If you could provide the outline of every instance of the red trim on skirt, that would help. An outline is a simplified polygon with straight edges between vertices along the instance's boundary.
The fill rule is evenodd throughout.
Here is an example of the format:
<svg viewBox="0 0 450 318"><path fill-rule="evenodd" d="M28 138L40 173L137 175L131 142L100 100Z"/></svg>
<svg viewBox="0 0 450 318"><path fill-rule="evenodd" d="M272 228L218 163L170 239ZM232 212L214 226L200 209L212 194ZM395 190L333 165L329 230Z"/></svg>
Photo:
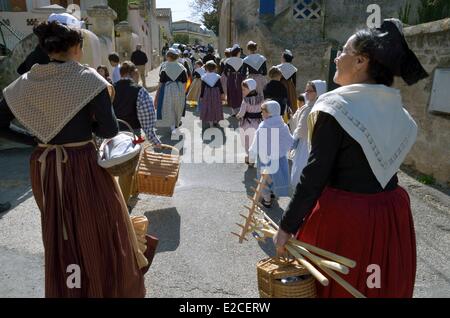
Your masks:
<svg viewBox="0 0 450 318"><path fill-rule="evenodd" d="M415 233L408 192L399 187L393 191L370 195L351 193L331 188L325 189L312 212L307 219L297 235L297 239L356 261L358 265L347 275L339 275L367 297L398 298L409 298L413 296L416 271L416 244ZM343 298L352 296L330 278L330 284L327 288L317 283L319 298ZM374 283L373 270L368 272L368 267L373 264L380 266L380 288L369 288L367 281Z"/></svg>

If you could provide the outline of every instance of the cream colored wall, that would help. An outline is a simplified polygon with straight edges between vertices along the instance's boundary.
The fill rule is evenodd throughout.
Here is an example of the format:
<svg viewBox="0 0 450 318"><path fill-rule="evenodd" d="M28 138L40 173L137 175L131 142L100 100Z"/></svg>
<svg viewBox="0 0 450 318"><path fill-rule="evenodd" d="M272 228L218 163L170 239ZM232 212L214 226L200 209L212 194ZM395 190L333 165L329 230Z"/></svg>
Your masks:
<svg viewBox="0 0 450 318"><path fill-rule="evenodd" d="M152 46L151 31L148 25L145 21L143 17L141 17L139 10L135 9L129 8L128 15L128 22L135 36L131 39L132 43L132 50L130 53L130 57L132 52L136 49L136 44L141 43L143 46L142 50L147 54L149 61L151 61L152 52L153 47ZM151 70L151 62L147 63L147 70ZM142 26L144 27L144 31L142 30ZM147 31L148 35L144 32Z"/></svg>
<svg viewBox="0 0 450 318"><path fill-rule="evenodd" d="M450 116L434 114L428 111L433 84L434 71L438 68L450 68L450 18L443 20L411 27L404 30L408 44L415 53L430 76L413 86L408 86L400 80L396 80L396 87L400 89L404 104L418 124L419 130L417 141L406 159L405 163L420 172L432 176L440 183L450 186ZM450 83L445 84L450 88Z"/></svg>

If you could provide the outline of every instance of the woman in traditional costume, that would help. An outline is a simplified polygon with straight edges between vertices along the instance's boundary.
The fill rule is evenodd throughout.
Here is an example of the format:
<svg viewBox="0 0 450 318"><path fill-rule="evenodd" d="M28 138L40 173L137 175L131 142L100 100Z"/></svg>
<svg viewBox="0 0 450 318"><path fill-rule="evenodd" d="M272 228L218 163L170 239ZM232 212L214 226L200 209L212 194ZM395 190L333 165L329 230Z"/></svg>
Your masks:
<svg viewBox="0 0 450 318"><path fill-rule="evenodd" d="M225 61L225 74L227 77L227 94L228 106L232 108L232 117L235 117L239 110L241 106L243 97L241 85L245 78L243 71L243 61L240 57L241 52L241 48L237 44L232 47L231 53L231 57Z"/></svg>
<svg viewBox="0 0 450 318"><path fill-rule="evenodd" d="M160 72L160 83L157 94L157 118L160 126L165 127L170 127L172 134L176 133L181 121L185 107L185 85L187 81L187 71L185 67L177 61L179 56L177 50L173 49L169 49L167 56L167 62L162 64Z"/></svg>
<svg viewBox="0 0 450 318"><path fill-rule="evenodd" d="M201 107L200 112L200 117L203 122L208 122L212 128L212 126L218 127L218 122L224 119L222 101L224 98L224 93L220 79L220 75L215 72L217 67L214 61L208 61L205 66L207 73L201 77L202 82L200 100Z"/></svg>
<svg viewBox="0 0 450 318"><path fill-rule="evenodd" d="M292 163L293 161L291 176L291 185L295 188L300 181L301 174L308 161L309 155L308 128L308 124L307 119L317 99L327 91L327 85L326 81L317 80L306 83L305 95L307 103L302 108L298 109L295 115L298 119L298 124L293 134L294 140L292 155Z"/></svg>
<svg viewBox="0 0 450 318"><path fill-rule="evenodd" d="M225 63L227 59L231 57L231 48L227 48L224 52L224 58L221 60L220 65L220 71L222 87L224 88L224 93L226 97L227 95L227 77L225 73Z"/></svg>
<svg viewBox="0 0 450 318"><path fill-rule="evenodd" d="M185 87L185 91L186 95L188 93L193 80L193 65L190 58L189 57L189 51L188 51L184 49L186 47L183 47L184 51L180 51L179 54L180 57L178 61L181 64L185 67L187 75L187 81Z"/></svg>
<svg viewBox="0 0 450 318"><path fill-rule="evenodd" d="M41 212L45 267L45 297L144 297L146 292L141 268L149 263L137 248L137 243L126 205L115 179L105 170L98 165L96 148L92 140L92 134L105 138L114 137L118 132L118 124L112 108L112 86L94 69L79 64L82 57L82 30L55 22L44 22L33 28L41 46L52 60L48 65L34 65L30 71L17 79L3 91L5 99L0 102L0 136L16 140L15 133L9 129L10 122L15 118L36 138L39 144L31 156L30 163L31 185L36 202ZM74 288L68 283L75 264L80 272L80 284Z"/></svg>
<svg viewBox="0 0 450 318"><path fill-rule="evenodd" d="M280 82L282 75L278 67L275 66L270 69L269 74L271 81L265 86L263 91L264 95L264 99L269 99L277 101L280 105L281 109L281 115L287 124L287 117L288 95L287 90L284 85Z"/></svg>
<svg viewBox="0 0 450 318"><path fill-rule="evenodd" d="M265 96L263 91L268 82L267 77L266 79L267 73L267 59L262 55L257 53L258 47L257 43L251 41L247 44L247 48L250 54L244 59L244 66L243 73L249 78L254 79L257 83L258 91L258 95Z"/></svg>
<svg viewBox="0 0 450 318"><path fill-rule="evenodd" d="M242 84L243 95L244 97L240 110L236 117L240 120L240 134L242 143L245 149L246 155L245 162L247 165L254 164L249 161L249 149L252 144L257 130L262 121L261 105L264 101L264 97L259 95L257 91L257 82L253 79L247 79Z"/></svg>
<svg viewBox="0 0 450 318"><path fill-rule="evenodd" d="M296 90L297 80L297 73L298 69L293 65L291 64L294 58L293 53L289 50L285 50L282 56L282 64L277 66L280 70L282 74L281 82L286 88L288 92L288 97L290 112L292 116L297 110L297 94Z"/></svg>
<svg viewBox="0 0 450 318"><path fill-rule="evenodd" d="M367 297L400 298L409 298L413 296L416 273L416 241L409 194L398 184L397 171L415 142L418 129L416 124L403 105L399 90L392 88L395 76L400 76L409 86L428 76L415 55L409 48L402 32L401 22L397 20L385 20L379 29L361 30L351 36L335 60L337 67L334 81L342 87L319 97L309 116L309 134L311 142L311 151L308 163L304 170L291 202L282 219L279 231L274 239L278 252L283 253L286 242L294 235L300 240L356 261L357 265L344 277L347 282ZM335 282L331 281L327 287L317 284L319 297L351 297L351 295ZM367 282L374 268L378 268L378 288L372 288Z"/></svg>
<svg viewBox="0 0 450 318"><path fill-rule="evenodd" d="M288 127L284 122L280 114L280 106L278 102L269 100L265 102L261 106L263 121L259 126L252 144L249 150L250 162L257 162L257 176L259 180L262 173L267 173L270 177L262 191L262 205L270 209L277 198L289 195L289 166L287 157L293 143L293 139Z"/></svg>
<svg viewBox="0 0 450 318"><path fill-rule="evenodd" d="M195 63L195 68L193 72L193 81L188 94L187 97L187 103L192 107L198 106L198 102L200 97L202 84L201 77L206 74L206 71L203 66L203 62L199 60Z"/></svg>

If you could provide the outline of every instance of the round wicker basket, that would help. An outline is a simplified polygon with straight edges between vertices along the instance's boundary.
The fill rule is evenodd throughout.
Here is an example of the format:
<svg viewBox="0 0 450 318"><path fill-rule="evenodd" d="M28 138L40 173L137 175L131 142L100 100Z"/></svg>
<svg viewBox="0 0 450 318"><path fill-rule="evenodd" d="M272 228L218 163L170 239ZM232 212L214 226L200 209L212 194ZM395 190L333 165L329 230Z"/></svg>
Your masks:
<svg viewBox="0 0 450 318"><path fill-rule="evenodd" d="M316 282L306 269L296 261L290 261L276 257L278 258L274 258L264 259L257 264L257 272L259 293L261 298L317 298ZM297 278L290 283L288 279L293 277Z"/></svg>
<svg viewBox="0 0 450 318"><path fill-rule="evenodd" d="M139 161L140 154L138 152L133 158L123 163L116 165L112 167L105 168L110 174L117 177L117 176L130 175L135 174L136 169ZM126 122L122 120L118 119L117 121L127 126L130 131L130 133L126 133L135 138L134 139L134 140L138 140L138 136L135 135L134 132L133 128Z"/></svg>

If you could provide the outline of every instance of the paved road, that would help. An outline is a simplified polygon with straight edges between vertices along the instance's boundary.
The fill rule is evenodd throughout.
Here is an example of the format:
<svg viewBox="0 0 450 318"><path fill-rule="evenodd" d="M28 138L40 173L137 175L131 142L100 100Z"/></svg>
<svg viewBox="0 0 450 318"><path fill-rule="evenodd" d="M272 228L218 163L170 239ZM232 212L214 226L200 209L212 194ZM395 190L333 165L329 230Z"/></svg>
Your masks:
<svg viewBox="0 0 450 318"><path fill-rule="evenodd" d="M133 213L146 215L151 222L150 232L157 235L161 241L154 263L146 277L147 297L258 297L255 264L275 251L272 244L260 245L253 238L241 245L229 233L237 229L234 224L240 221L239 214L244 211L242 206L249 203L246 198L255 175L255 171L240 163L228 164L205 164L183 163L174 198L165 198L140 195ZM0 201L10 200L14 206L12 210L0 216L0 297L43 297L43 247L41 242L40 215L31 193L28 177L28 159L31 152L30 148L0 151ZM423 185L403 173L399 177L411 196L418 241L418 264L415 297L450 297L450 197L436 190ZM182 127L195 137L190 140L200 141L193 147L197 152L220 151L222 143L216 140L205 144L201 142L201 127L195 122L196 116L189 111ZM279 218L288 201L284 198L271 214L275 219ZM165 137L163 141L173 144L178 143ZM157 132L161 135L167 135L167 131L162 129ZM231 120L223 123L235 126L236 122Z"/></svg>

